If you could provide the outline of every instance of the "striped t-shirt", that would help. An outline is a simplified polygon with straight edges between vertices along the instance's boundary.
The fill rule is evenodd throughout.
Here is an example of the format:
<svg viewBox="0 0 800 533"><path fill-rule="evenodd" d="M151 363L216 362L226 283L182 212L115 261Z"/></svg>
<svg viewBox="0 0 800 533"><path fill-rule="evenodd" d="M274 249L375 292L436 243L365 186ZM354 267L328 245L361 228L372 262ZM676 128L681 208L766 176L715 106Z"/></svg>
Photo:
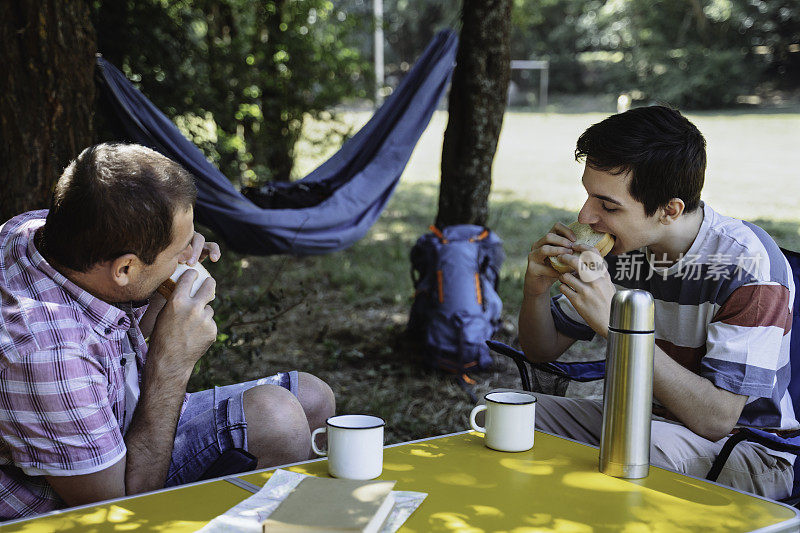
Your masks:
<svg viewBox="0 0 800 533"><path fill-rule="evenodd" d="M799 427L787 389L790 377L789 345L792 316L791 307L795 292L790 266L777 245L764 230L750 223L720 215L705 204L701 204L704 216L698 235L689 250L678 262L671 265L643 249L614 256L607 256L609 274L617 289L642 289L652 293L655 303L655 337L657 346L684 367L709 380L717 387L749 397L737 425L773 429L794 429ZM552 310L557 330L578 340L590 340L595 334L562 294L553 299Z"/></svg>

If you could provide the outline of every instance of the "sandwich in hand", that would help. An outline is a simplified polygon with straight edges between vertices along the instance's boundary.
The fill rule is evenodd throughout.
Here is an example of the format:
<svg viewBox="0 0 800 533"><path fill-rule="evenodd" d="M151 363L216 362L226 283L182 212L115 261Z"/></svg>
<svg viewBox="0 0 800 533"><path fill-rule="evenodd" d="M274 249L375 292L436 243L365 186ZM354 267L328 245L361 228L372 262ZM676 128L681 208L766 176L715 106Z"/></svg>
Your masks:
<svg viewBox="0 0 800 533"><path fill-rule="evenodd" d="M173 274L164 282L158 287L157 291L165 298L169 298L173 291L180 276L187 270L193 269L198 272L198 275L190 289L190 297L194 296L202 284L206 279L211 277L209 272L198 262L194 265L190 266L186 264L179 264Z"/></svg>
<svg viewBox="0 0 800 533"><path fill-rule="evenodd" d="M607 233L600 233L595 231L588 225L580 223L576 221L568 226L576 236L576 240L573 245L580 245L593 246L598 249L601 256L607 255L613 247L615 240L611 234ZM561 273L567 273L575 270L566 264L561 262L557 257L550 257L549 259L554 269Z"/></svg>

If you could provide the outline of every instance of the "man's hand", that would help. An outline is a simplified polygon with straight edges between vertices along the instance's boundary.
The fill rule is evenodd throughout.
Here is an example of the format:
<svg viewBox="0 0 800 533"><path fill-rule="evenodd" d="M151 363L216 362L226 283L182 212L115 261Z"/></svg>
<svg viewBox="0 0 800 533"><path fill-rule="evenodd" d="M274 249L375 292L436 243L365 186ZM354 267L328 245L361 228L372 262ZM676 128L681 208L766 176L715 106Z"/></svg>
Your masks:
<svg viewBox="0 0 800 533"><path fill-rule="evenodd" d="M213 317L213 311L208 303L213 300L216 282L211 278L206 279L193 297L189 296L190 289L198 274L193 270L186 270L178 280L175 289L159 314L152 334L143 375L141 394L130 427L125 437L128 453L125 468L125 494L134 494L163 487L169 467L175 433L182 403L188 381L195 364L216 338L217 329Z"/></svg>
<svg viewBox="0 0 800 533"><path fill-rule="evenodd" d="M148 358L148 365L152 362L158 364L167 363L172 372L185 373L187 379L197 360L201 357L216 338L217 328L213 318L213 310L209 304L214 298L216 282L211 278L206 279L193 297L189 296L190 289L198 274L192 270L187 270L179 278L175 289L159 314L152 335Z"/></svg>
<svg viewBox="0 0 800 533"><path fill-rule="evenodd" d="M553 268L549 258L572 253L576 236L568 227L557 222L546 235L534 243L528 256L528 263L524 281L523 300L519 317L519 341L527 358L531 361L547 362L557 359L575 340L557 331L551 314L549 292L550 288L561 274Z"/></svg>
<svg viewBox="0 0 800 533"><path fill-rule="evenodd" d="M556 223L547 234L532 245L528 258L528 263L524 281L524 294L531 296L539 296L549 291L550 287L559 277L560 273L554 269L549 261L549 257L555 257L565 254L573 254L573 244L576 239L575 234L565 225L561 223Z"/></svg>
<svg viewBox="0 0 800 533"><path fill-rule="evenodd" d="M612 299L616 291L602 257L594 246L575 245L573 250L581 255L559 255L559 260L573 268L575 272L560 274L558 278L562 283L559 289L591 328L602 337L607 338L611 304Z"/></svg>
<svg viewBox="0 0 800 533"><path fill-rule="evenodd" d="M220 248L218 244L213 242L207 242L202 234L195 232L191 244L191 253L179 262L188 264L190 266L202 261L207 257L213 262L217 262L221 256ZM140 327L145 338L150 337L152 333L158 317L166 302L163 296L156 292L151 296L146 312L140 321Z"/></svg>
<svg viewBox="0 0 800 533"><path fill-rule="evenodd" d="M220 246L214 242L207 242L202 234L195 232L194 236L191 243L191 247L192 251L190 257L184 262L191 266L195 264L199 261L201 262L207 257L213 262L217 262L221 256Z"/></svg>

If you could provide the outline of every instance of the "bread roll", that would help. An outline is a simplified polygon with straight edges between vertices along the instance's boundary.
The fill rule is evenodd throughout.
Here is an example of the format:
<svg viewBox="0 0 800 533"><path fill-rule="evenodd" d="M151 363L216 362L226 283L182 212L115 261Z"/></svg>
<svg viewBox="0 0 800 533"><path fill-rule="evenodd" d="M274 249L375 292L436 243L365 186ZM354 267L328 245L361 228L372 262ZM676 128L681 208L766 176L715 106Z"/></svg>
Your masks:
<svg viewBox="0 0 800 533"><path fill-rule="evenodd" d="M178 266L172 275L158 287L157 292L166 298L170 296L174 290L178 279L187 270L193 269L198 272L198 275L190 289L190 296L194 296L202 284L206 279L211 277L209 273L199 262L192 266L185 264L178 264Z"/></svg>
<svg viewBox="0 0 800 533"><path fill-rule="evenodd" d="M588 225L580 223L576 221L568 226L573 232L577 239L574 244L580 244L590 246L597 248L601 256L607 255L613 247L615 240L612 234L596 232ZM563 263L556 257L549 257L550 261L554 269L561 273L567 273L573 271L571 267Z"/></svg>

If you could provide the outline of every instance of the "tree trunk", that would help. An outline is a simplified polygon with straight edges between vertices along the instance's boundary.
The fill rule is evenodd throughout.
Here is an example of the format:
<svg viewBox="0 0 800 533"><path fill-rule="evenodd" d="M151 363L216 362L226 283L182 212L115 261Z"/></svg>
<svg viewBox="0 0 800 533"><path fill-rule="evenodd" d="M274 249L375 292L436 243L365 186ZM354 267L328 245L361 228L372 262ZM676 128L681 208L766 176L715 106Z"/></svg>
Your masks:
<svg viewBox="0 0 800 533"><path fill-rule="evenodd" d="M439 206L436 225L440 228L456 224L470 224L485 225L488 214L488 198L491 186L491 169L505 110L510 73L510 40L511 0L464 0L462 15L463 24L449 99L449 117L443 145Z"/></svg>
<svg viewBox="0 0 800 533"><path fill-rule="evenodd" d="M52 187L69 161L92 142L95 90L93 78L96 48L94 30L90 17L90 10L85 0L16 0L7 3L0 26L0 63L5 71L0 77L0 140L0 223L17 214L30 209L47 207Z"/></svg>
<svg viewBox="0 0 800 533"><path fill-rule="evenodd" d="M289 182L294 164L294 147L301 131L303 118L302 112L298 118L294 113L296 106L287 105L288 81L281 75L277 63L272 59L279 51L289 49L282 40L284 19L293 7L284 0L274 2L274 11L262 10L260 20L261 32L267 32L269 37L266 43L260 44L267 50L266 59L261 67L263 71L270 72L274 81L268 86L263 86L259 104L264 118L258 132L253 132L251 146L260 147L253 151L252 167L262 169L257 174L269 176L269 181ZM299 121L300 126L295 125Z"/></svg>

